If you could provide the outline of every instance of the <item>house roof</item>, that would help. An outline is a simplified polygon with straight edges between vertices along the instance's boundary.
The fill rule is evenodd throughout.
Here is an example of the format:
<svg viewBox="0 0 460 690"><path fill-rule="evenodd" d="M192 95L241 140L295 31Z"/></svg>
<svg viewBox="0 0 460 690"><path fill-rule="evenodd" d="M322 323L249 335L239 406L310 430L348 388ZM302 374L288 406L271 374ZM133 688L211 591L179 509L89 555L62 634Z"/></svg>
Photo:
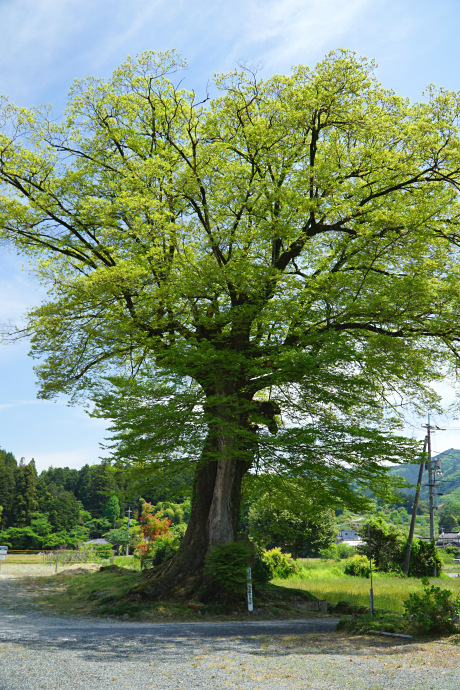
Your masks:
<svg viewBox="0 0 460 690"><path fill-rule="evenodd" d="M102 538L97 538L99 539L93 539L85 542L85 544L90 545L90 544L99 545L109 544L111 543Z"/></svg>

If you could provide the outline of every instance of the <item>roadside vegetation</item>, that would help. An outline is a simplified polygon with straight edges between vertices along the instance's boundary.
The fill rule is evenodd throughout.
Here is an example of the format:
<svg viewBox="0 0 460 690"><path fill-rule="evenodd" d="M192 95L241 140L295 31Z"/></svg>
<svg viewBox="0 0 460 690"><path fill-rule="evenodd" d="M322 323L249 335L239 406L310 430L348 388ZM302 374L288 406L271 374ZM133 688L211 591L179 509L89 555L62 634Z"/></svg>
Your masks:
<svg viewBox="0 0 460 690"><path fill-rule="evenodd" d="M248 613L244 594L231 602L189 600L186 596L154 601L131 595L145 578L145 572L141 571L139 559L134 557L115 557L113 565L108 561L97 571L76 565L53 576L28 579L28 591L32 593L32 603L40 609L61 614L117 618L123 620L155 621L236 619L293 618L325 615L313 602L317 600L328 602L328 613L342 618L338 628L350 633L365 633L373 631L426 636L458 632L449 613L460 605L460 578L450 579L443 574L437 579L404 578L393 573L373 573L373 584L375 616L371 617L369 609L370 580L364 577L352 576L345 573L347 558L338 562L330 559L300 559L295 563L275 548L265 560L280 573L264 584L254 586L254 613ZM445 592L452 607L437 620L438 612L443 607L438 592ZM417 619L417 612L428 610L429 600L435 613L429 618ZM435 591L428 600L425 593L431 589ZM408 612L407 603L412 599L412 611ZM291 572L286 571L286 561L291 564Z"/></svg>

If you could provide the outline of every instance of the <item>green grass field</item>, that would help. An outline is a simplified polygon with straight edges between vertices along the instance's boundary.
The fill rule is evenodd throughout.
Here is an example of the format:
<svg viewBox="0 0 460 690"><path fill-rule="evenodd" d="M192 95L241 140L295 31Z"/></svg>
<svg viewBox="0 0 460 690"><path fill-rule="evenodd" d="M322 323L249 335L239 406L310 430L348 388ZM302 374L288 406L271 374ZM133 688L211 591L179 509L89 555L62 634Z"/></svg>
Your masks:
<svg viewBox="0 0 460 690"><path fill-rule="evenodd" d="M286 580L276 579L272 582L279 586L306 590L318 598L335 603L342 601L361 606L368 606L370 601L370 579L344 575L342 564L315 559L298 559L303 568L300 576L292 576ZM402 613L404 609L403 601L408 598L410 592L422 592L422 582L416 578L406 578L380 573L373 573L373 582L374 604L375 609ZM437 579L431 578L430 581L443 589L449 589L455 594L460 594L460 578L451 579L447 577Z"/></svg>

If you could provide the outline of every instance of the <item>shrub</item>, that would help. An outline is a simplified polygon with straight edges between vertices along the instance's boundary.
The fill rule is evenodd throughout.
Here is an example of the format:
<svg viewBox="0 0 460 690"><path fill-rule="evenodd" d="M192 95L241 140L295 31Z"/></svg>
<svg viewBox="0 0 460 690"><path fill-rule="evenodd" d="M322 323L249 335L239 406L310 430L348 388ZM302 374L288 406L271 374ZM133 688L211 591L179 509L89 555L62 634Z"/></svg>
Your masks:
<svg viewBox="0 0 460 690"><path fill-rule="evenodd" d="M247 568L250 564L253 554L251 547L244 542L231 542L225 544L214 546L206 556L204 572L208 579L208 585L205 596L219 599L226 603L232 603L242 600L247 590Z"/></svg>
<svg viewBox="0 0 460 690"><path fill-rule="evenodd" d="M272 574L271 569L267 562L262 559L262 557L256 557L252 571L252 580L255 585L266 585L272 578Z"/></svg>
<svg viewBox="0 0 460 690"><path fill-rule="evenodd" d="M179 534L171 533L170 534L166 534L159 537L153 542L153 549L149 554L152 566L156 566L172 558L179 548L181 541L181 537Z"/></svg>
<svg viewBox="0 0 460 690"><path fill-rule="evenodd" d="M373 516L367 522L359 531L364 543L357 547L358 552L366 556L371 555L376 568L383 572L387 572L396 571L400 569L404 561L404 552L403 547L404 539L400 530L394 526L385 522L381 516ZM370 545L369 542L369 533L370 535Z"/></svg>
<svg viewBox="0 0 460 690"><path fill-rule="evenodd" d="M171 523L170 519L164 516L162 511L156 512L156 508L149 503L144 502L142 509L142 513L139 527L141 539L136 544L135 555L143 559L151 559L155 558L157 548L156 541L172 534L170 529Z"/></svg>
<svg viewBox="0 0 460 690"><path fill-rule="evenodd" d="M408 599L404 601L405 613L411 617L416 628L422 632L447 633L453 632L456 628L454 622L457 618L460 607L460 595L457 596L455 600L451 599L452 592L433 585L429 586L429 582L427 578L423 578L421 583L424 585L423 594L411 593Z"/></svg>
<svg viewBox="0 0 460 690"><path fill-rule="evenodd" d="M409 574L415 577L428 577L433 575L435 566L438 573L442 571L442 562L434 542L427 542L423 540L415 538L412 545L411 554Z"/></svg>
<svg viewBox="0 0 460 690"><path fill-rule="evenodd" d="M369 578L370 574L370 564L368 559L364 556L356 555L346 560L344 570L345 574L355 576Z"/></svg>
<svg viewBox="0 0 460 690"><path fill-rule="evenodd" d="M95 553L98 558L105 559L111 558L113 555L112 545L110 544L97 544L95 548Z"/></svg>
<svg viewBox="0 0 460 690"><path fill-rule="evenodd" d="M271 578L275 578L276 577L284 579L297 572L298 568L291 558L291 554L283 554L279 546L268 551L264 551L262 555L262 561L266 563L270 568Z"/></svg>
<svg viewBox="0 0 460 690"><path fill-rule="evenodd" d="M356 547L342 543L337 544L331 544L328 548L322 549L319 552L320 557L324 559L331 559L337 561L348 558L356 554Z"/></svg>

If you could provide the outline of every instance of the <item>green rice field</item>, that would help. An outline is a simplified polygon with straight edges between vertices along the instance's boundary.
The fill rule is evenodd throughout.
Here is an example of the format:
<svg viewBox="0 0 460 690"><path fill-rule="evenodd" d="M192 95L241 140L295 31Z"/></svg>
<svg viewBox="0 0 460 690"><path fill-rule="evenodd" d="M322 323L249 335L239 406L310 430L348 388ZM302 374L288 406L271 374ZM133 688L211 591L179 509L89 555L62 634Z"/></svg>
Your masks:
<svg viewBox="0 0 460 690"><path fill-rule="evenodd" d="M281 579L273 579L273 584L284 587L302 589L310 592L319 599L323 599L333 603L343 601L360 606L368 606L370 601L370 579L345 575L340 564L313 559L299 559L302 569L299 575L292 576L285 580ZM373 573L374 609L399 613L405 612L403 602L413 592L421 592L423 588L420 580L416 578L406 578L388 574ZM437 579L431 578L429 582L443 589L450 589L455 595L460 594L460 578L452 579L445 576Z"/></svg>

